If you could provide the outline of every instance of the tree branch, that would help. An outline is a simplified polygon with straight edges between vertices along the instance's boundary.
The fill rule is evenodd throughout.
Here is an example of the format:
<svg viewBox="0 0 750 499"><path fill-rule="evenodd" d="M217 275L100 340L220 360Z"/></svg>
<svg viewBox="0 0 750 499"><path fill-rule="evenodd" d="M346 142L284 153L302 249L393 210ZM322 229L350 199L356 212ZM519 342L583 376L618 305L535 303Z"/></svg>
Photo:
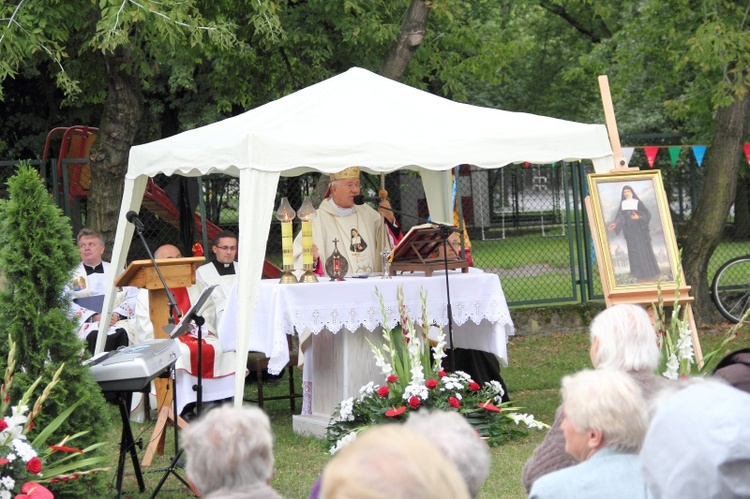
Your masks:
<svg viewBox="0 0 750 499"><path fill-rule="evenodd" d="M540 0L539 5L543 8L551 13L556 15L565 21L594 43L600 43L603 39L608 39L612 37L612 33L602 19L592 14L585 20L581 20L575 17L561 5L554 4L547 0Z"/></svg>

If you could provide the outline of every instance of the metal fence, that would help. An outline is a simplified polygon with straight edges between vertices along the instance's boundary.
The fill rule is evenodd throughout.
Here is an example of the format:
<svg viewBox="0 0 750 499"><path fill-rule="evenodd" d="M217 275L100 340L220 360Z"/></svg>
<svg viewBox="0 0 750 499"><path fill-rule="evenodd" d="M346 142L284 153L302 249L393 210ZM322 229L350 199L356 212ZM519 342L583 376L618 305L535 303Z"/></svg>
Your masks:
<svg viewBox="0 0 750 499"><path fill-rule="evenodd" d="M586 174L593 170L587 162L558 163L551 165L513 165L495 170L483 170L467 166L457 168L455 192L470 240L474 265L500 277L509 305L588 301L602 298L601 285L582 199L586 196ZM205 243L222 228L239 232L239 179L221 174L214 174L198 178L158 177L150 182L140 215L147 228L145 235L151 247L166 243L178 244L187 255L194 241ZM86 203L89 184L87 160L65 159L58 168L55 158L47 162L35 161L50 190L76 230L86 225ZM701 168L687 161L661 169L677 233L696 204L703 177ZM385 176L393 208L402 213L401 223L407 229L429 215L420 179L414 172L400 171ZM311 194L319 200L323 186L317 173L281 179L277 193L277 200L286 195L295 209L300 206L304 195ZM267 260L278 265L281 261L280 228L272 212L252 214L269 219L269 232L255 236L267 239ZM732 257L750 253L750 241L727 241L721 243L709 265L709 280L720 264ZM15 161L1 161L0 166L0 197L6 197L5 180L14 170ZM375 195L380 187L380 177L364 175L363 195ZM128 260L146 258L145 250L134 240Z"/></svg>

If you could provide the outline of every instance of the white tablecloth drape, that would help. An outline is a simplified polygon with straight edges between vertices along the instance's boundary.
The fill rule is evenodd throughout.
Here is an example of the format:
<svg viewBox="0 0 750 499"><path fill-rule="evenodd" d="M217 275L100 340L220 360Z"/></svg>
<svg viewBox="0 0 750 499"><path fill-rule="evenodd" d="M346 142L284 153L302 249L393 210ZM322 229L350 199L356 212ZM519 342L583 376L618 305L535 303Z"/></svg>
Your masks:
<svg viewBox="0 0 750 499"><path fill-rule="evenodd" d="M381 293L385 307L385 320L393 328L399 321L396 293L399 286L404 287L404 303L408 317L421 322L422 308L419 290L424 289L427 295L428 320L440 326L448 326L446 287L445 273L437 272L426 278L422 273L394 276L391 280L373 276L366 279L351 278L341 282L332 282L322 277L319 283L281 284L276 280L261 281L251 336L248 350L263 352L269 357L269 373L279 373L289 360L286 335L302 332L317 334L323 331L335 333L342 330L355 331L361 327L371 331L385 323L375 289ZM494 353L507 366L506 337L514 334L511 318L498 276L474 268L467 273L449 271L449 285L454 328L454 346L458 348L471 348ZM230 295L218 332L223 351L233 351L236 347L237 294L236 287Z"/></svg>

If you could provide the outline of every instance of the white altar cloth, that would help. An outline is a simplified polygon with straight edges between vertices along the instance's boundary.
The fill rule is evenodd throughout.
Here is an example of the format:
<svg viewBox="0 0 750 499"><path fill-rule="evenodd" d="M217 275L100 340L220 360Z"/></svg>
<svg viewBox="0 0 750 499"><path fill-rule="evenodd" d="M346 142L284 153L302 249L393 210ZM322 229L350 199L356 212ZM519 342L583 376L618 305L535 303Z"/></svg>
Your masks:
<svg viewBox="0 0 750 499"><path fill-rule="evenodd" d="M409 317L420 321L422 313L420 288L427 292L428 320L444 327L447 344L449 340L445 273L436 271L430 278L420 273L397 275L390 279L374 276L365 279L349 278L343 282L332 282L321 276L319 283L281 284L276 280L261 280L248 351L264 352L269 358L268 372L279 373L289 360L286 335L301 331L316 334L326 331L336 333L342 330L355 331L362 327L371 332L385 323L375 289L383 295L387 323L393 327L399 322L396 294L398 286L404 287L404 301ZM507 337L515 333L498 275L471 268L469 272L449 271L449 284L454 330L454 347L469 348L494 353L507 367ZM237 291L235 287L229 297L218 331L222 349L227 352L236 350Z"/></svg>

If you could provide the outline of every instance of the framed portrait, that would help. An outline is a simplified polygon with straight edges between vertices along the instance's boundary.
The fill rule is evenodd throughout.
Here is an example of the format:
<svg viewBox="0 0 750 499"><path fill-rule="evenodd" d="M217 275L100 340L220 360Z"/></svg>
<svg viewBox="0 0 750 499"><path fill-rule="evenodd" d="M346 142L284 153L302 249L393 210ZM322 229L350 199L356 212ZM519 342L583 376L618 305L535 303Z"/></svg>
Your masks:
<svg viewBox="0 0 750 499"><path fill-rule="evenodd" d="M601 277L610 292L654 288L660 283L663 288L682 286L685 282L677 282L680 267L679 256L667 198L664 189L660 170L615 172L589 175L588 181L593 219L592 235L599 248Z"/></svg>

